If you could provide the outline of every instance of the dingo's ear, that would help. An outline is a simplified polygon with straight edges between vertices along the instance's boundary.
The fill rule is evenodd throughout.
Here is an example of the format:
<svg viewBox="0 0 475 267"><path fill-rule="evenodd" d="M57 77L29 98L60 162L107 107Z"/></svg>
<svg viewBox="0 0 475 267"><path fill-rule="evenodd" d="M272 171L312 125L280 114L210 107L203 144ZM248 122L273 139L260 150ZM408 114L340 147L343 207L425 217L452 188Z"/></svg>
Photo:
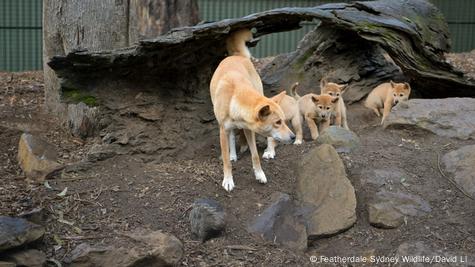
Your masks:
<svg viewBox="0 0 475 267"><path fill-rule="evenodd" d="M312 96L311 98L314 103L318 103L319 101L319 100L316 96Z"/></svg>
<svg viewBox="0 0 475 267"><path fill-rule="evenodd" d="M396 82L395 84L391 79L390 83L393 88L396 86Z"/></svg>
<svg viewBox="0 0 475 267"><path fill-rule="evenodd" d="M342 94L348 87L348 84L343 84L339 85L339 87Z"/></svg>
<svg viewBox="0 0 475 267"><path fill-rule="evenodd" d="M340 99L338 97L335 97L331 99L332 104L333 103L335 103Z"/></svg>
<svg viewBox="0 0 475 267"><path fill-rule="evenodd" d="M270 106L268 105L264 105L266 106L261 107L258 112L258 119L262 121L264 121L271 113Z"/></svg>
<svg viewBox="0 0 475 267"><path fill-rule="evenodd" d="M286 91L285 90L280 93L272 97L271 99L275 102L279 104L285 96L286 95Z"/></svg>
<svg viewBox="0 0 475 267"><path fill-rule="evenodd" d="M320 89L322 90L327 84L328 83L326 78L322 78L320 84Z"/></svg>
<svg viewBox="0 0 475 267"><path fill-rule="evenodd" d="M410 90L411 88L409 84L410 83L405 82L404 84L406 89Z"/></svg>

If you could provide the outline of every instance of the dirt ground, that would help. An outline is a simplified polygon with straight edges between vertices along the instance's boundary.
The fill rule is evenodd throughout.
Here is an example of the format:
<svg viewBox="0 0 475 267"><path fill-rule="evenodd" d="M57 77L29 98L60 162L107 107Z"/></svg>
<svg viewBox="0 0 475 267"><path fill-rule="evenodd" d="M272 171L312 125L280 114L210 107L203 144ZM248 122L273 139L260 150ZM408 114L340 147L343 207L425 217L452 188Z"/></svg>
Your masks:
<svg viewBox="0 0 475 267"><path fill-rule="evenodd" d="M0 193L0 214L14 216L37 207L43 207L50 215L46 235L41 247L51 259L63 260L79 244L85 242L94 245L119 245L130 241L121 233L138 228L145 228L172 233L182 241L185 247L185 256L180 263L184 266L312 266L309 256L379 255L392 256L400 244L407 241L423 241L432 246L461 255L473 255L475 248L475 205L449 182L439 171L439 155L475 141L461 141L439 137L423 131L411 129L382 129L377 118L359 104L349 106L349 127L361 137L362 146L359 150L342 156L357 196L357 222L352 228L335 236L315 241L306 252L291 251L253 237L247 233L246 226L250 219L261 212L269 203L271 194L277 191L295 195L295 162L307 151L315 146L306 131L306 142L300 146L278 146L276 160L262 162L269 181L265 186L254 181L249 153L243 154L233 168L236 187L230 194L221 188L222 168L219 158L219 139L210 142L204 154L191 160L179 160L171 158L145 162L135 155L124 155L98 162L79 171L63 173L48 182L52 189L26 182L16 162L17 146L20 135L23 131L33 132L57 146L62 164L81 160L90 146L98 140L91 139L84 142L68 134L56 118L43 110L43 89L41 73L0 73ZM373 169L401 170L408 175L401 184L386 185L421 197L430 203L432 210L427 216L409 218L406 224L396 229L386 230L371 227L368 222L367 202L380 188L363 183L366 171ZM222 203L228 215L225 235L202 244L192 239L189 231L188 210L194 199L210 196ZM475 51L462 56L465 61L475 59ZM66 198L56 195L67 187ZM245 245L248 249L234 249L233 245ZM453 63L462 68L471 64ZM453 60L461 55L448 55ZM260 154L265 144L260 141Z"/></svg>

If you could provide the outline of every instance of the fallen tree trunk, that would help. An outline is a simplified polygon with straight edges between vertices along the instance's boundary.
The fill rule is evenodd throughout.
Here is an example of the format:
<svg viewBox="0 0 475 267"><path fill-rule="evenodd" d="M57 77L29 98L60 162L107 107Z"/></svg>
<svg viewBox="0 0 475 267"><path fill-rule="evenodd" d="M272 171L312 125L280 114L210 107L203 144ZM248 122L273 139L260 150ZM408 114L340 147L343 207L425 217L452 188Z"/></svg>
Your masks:
<svg viewBox="0 0 475 267"><path fill-rule="evenodd" d="M255 27L257 36L300 28L299 22L315 19L319 19L323 28L329 27L338 30L355 33L354 43L364 41L378 45L388 53L394 61L413 82L415 87L425 96L475 96L474 82L465 80L462 73L453 69L444 59L444 53L449 51L450 47L448 27L441 14L433 5L424 0L404 1L381 0L370 2L357 2L353 4L329 4L312 8L284 8L258 13L242 18L225 20L218 22L176 29L166 35L150 40L143 40L136 46L121 50L99 52L79 51L70 53L66 56L53 57L48 64L64 79L85 88L93 78L107 78L132 80L138 77L163 81L174 86L174 90L180 89L198 91L205 90L206 86L197 88L196 80L209 79L214 68L202 66L215 66L225 55L223 43L229 32L237 29ZM186 78L168 74L175 72L188 74ZM88 82L83 84L85 77Z"/></svg>

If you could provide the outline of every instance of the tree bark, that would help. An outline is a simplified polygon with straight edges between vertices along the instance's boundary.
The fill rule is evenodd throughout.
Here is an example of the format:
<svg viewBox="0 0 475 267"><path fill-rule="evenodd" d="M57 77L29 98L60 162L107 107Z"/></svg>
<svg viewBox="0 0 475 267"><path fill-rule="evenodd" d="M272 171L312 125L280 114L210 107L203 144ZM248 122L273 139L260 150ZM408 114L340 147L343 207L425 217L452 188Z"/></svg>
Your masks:
<svg viewBox="0 0 475 267"><path fill-rule="evenodd" d="M195 0L183 1L174 1L104 0L44 0L43 7L43 52L46 106L49 111L56 113L63 119L68 119L68 125L85 125L93 127L97 122L98 117L87 115L96 113L96 111L85 111L94 107L81 107L80 111L75 109L77 102L96 102L90 96L81 92L72 83L61 83L57 76L47 63L53 56L64 56L72 52L86 50L93 51L110 50L124 48L138 41L139 35L137 29L146 36L155 37L173 27L186 26L195 22L198 16L197 5ZM72 127L73 134L85 137L97 131L83 127ZM75 116L66 115L72 112ZM67 104L73 104L70 108ZM72 118L79 121L71 121ZM174 11L179 13L174 15Z"/></svg>
<svg viewBox="0 0 475 267"><path fill-rule="evenodd" d="M196 0L131 0L130 5L131 14L135 14L131 19L132 31L130 34L135 43L136 42L141 39L148 38L154 38L169 31L174 28L194 25L199 22L198 5Z"/></svg>

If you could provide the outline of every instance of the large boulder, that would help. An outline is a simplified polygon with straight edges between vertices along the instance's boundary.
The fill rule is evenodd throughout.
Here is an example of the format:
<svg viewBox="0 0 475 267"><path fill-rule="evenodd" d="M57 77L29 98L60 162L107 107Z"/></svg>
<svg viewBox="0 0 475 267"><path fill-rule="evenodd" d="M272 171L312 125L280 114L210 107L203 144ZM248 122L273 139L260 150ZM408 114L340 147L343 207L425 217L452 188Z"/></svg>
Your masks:
<svg viewBox="0 0 475 267"><path fill-rule="evenodd" d="M297 196L303 207L303 211L306 221L308 238L313 239L338 233L351 227L356 222L356 200L354 188L346 175L345 168L342 161L333 147L327 144L323 144L315 148L309 152L299 161L297 168Z"/></svg>
<svg viewBox="0 0 475 267"><path fill-rule="evenodd" d="M40 182L44 180L47 175L60 166L57 161L58 157L57 152L55 147L42 139L36 136L24 132L21 137L19 143L17 159L22 169L27 177Z"/></svg>
<svg viewBox="0 0 475 267"><path fill-rule="evenodd" d="M475 139L475 98L447 98L445 99L412 99L395 106L384 123L384 127L414 126L423 129L427 130L437 135L447 137L456 138L464 140L471 139Z"/></svg>
<svg viewBox="0 0 475 267"><path fill-rule="evenodd" d="M224 210L222 206L216 201L212 199L197 199L193 204L189 217L191 228L192 235L203 242L213 237L219 236L224 230L226 225L225 220L226 215Z"/></svg>
<svg viewBox="0 0 475 267"><path fill-rule="evenodd" d="M320 144L330 144L334 146L337 152L341 152L348 153L360 147L360 140L358 136L353 132L351 130L347 130L341 127L337 126L330 126L321 132L319 136L316 141Z"/></svg>
<svg viewBox="0 0 475 267"><path fill-rule="evenodd" d="M183 244L177 238L172 235L158 231L152 232L138 231L126 235L135 241L131 247L121 247L117 248L111 247L92 247L85 243L78 245L70 254L66 261L71 267L99 267L118 266L129 267L148 266L152 267L173 266L177 266L183 255Z"/></svg>
<svg viewBox="0 0 475 267"><path fill-rule="evenodd" d="M454 180L459 186L462 189L468 194L475 198L475 145L469 145L456 150L450 152L443 156L442 161L445 167L445 170L454 177Z"/></svg>
<svg viewBox="0 0 475 267"><path fill-rule="evenodd" d="M0 252L9 249L21 246L30 243L39 239L44 235L45 231L43 227L30 222L22 218L17 218L4 216L0 216Z"/></svg>
<svg viewBox="0 0 475 267"><path fill-rule="evenodd" d="M372 226L383 228L394 228L398 227L404 223L405 217L412 216L421 216L431 212L431 207L427 202L418 196L399 192L393 192L382 190L376 194L375 198L368 204L369 221Z"/></svg>
<svg viewBox="0 0 475 267"><path fill-rule="evenodd" d="M307 248L307 234L305 225L301 219L296 216L296 207L288 194L280 193L275 193L271 198L271 204L260 214L251 221L248 226L248 230L251 234L259 236L268 241L277 243L294 250L303 250Z"/></svg>

